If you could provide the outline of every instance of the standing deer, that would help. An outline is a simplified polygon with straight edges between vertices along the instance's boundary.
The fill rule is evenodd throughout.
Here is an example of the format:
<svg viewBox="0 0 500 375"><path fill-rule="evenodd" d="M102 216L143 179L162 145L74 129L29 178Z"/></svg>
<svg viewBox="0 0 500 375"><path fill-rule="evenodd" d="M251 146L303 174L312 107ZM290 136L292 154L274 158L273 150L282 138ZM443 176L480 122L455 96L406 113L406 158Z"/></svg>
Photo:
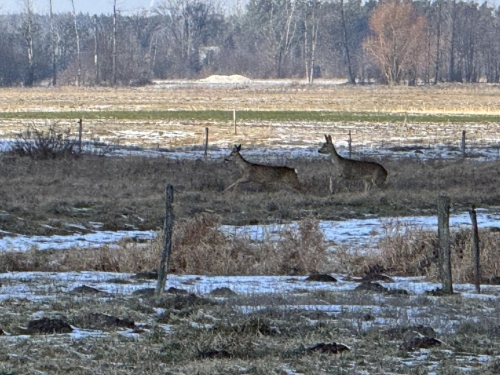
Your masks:
<svg viewBox="0 0 500 375"><path fill-rule="evenodd" d="M353 181L360 180L364 182L364 193L366 194L370 187L374 185L380 188L385 184L388 174L387 170L381 165L374 162L360 161L344 158L338 154L332 142L332 137L329 135L325 135L326 141L318 152L322 154L330 154L332 162L338 174L334 177L337 183L343 180Z"/></svg>
<svg viewBox="0 0 500 375"><path fill-rule="evenodd" d="M251 163L244 159L240 154L241 144L234 146L229 156L225 158L225 161L235 162L243 171L243 173L241 177L225 189L226 191L239 185L239 184L251 182L258 183L262 185L280 185L284 187L291 187L295 189L300 189L300 185L296 171L293 169L288 167L268 166Z"/></svg>

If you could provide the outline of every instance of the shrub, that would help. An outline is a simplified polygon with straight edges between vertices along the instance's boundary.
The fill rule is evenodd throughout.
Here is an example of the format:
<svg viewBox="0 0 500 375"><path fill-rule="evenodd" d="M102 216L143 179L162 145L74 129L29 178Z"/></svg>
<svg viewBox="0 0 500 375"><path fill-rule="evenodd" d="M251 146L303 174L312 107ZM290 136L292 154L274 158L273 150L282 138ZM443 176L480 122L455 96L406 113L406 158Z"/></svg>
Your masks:
<svg viewBox="0 0 500 375"><path fill-rule="evenodd" d="M64 157L73 155L78 147L78 140L70 135L71 129L62 130L51 124L47 130L42 130L31 126L23 132L18 134L16 139L13 145L9 151L20 156L27 156L33 159L53 159L57 157Z"/></svg>

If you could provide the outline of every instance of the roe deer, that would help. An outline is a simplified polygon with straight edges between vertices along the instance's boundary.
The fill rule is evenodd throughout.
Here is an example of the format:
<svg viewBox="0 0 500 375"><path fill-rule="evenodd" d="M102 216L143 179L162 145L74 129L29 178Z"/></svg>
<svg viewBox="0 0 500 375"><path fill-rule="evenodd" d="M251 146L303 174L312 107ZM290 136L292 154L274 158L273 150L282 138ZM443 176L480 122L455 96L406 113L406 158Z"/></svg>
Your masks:
<svg viewBox="0 0 500 375"><path fill-rule="evenodd" d="M344 158L338 154L332 142L332 137L329 135L325 135L326 141L318 152L322 154L330 154L332 162L337 172L336 178L334 177L337 183L342 180L346 180L350 181L357 180L363 181L365 195L372 184L378 187L382 187L385 184L388 174L387 170L380 164L374 162L351 160L353 159Z"/></svg>
<svg viewBox="0 0 500 375"><path fill-rule="evenodd" d="M225 189L226 191L243 183L254 182L263 185L282 185L284 188L289 186L300 191L300 185L296 171L293 169L288 167L268 166L251 163L244 159L240 154L241 144L234 146L229 156L225 158L225 161L231 161L238 165L243 171L243 173L241 177Z"/></svg>

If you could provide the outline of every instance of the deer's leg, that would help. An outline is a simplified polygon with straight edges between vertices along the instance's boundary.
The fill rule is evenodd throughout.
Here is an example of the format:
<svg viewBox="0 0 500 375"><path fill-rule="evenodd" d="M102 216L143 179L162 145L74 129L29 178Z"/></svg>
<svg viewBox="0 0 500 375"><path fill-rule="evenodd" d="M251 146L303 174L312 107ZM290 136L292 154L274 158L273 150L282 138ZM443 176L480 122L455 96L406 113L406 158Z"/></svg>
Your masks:
<svg viewBox="0 0 500 375"><path fill-rule="evenodd" d="M366 180L363 181L364 185L364 194L367 195L372 183L372 181Z"/></svg>
<svg viewBox="0 0 500 375"><path fill-rule="evenodd" d="M250 180L246 178L241 178L237 180L234 183L227 187L224 191L227 191L231 189L236 187L237 186L241 183L245 183L250 182Z"/></svg>

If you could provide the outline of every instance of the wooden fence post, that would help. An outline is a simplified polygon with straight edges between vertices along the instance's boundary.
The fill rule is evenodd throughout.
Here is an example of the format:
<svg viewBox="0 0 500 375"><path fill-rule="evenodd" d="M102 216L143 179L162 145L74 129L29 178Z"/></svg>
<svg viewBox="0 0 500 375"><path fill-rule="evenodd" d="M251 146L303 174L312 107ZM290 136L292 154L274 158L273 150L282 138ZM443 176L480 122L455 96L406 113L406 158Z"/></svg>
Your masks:
<svg viewBox="0 0 500 375"><path fill-rule="evenodd" d="M155 297L159 298L163 292L165 288L166 284L169 265L169 260L171 251L172 241L173 222L174 222L173 206L172 205L174 196L173 195L173 186L170 184L166 184L166 213L164 225L164 244L160 264L158 271L158 280L155 292Z"/></svg>
<svg viewBox="0 0 500 375"><path fill-rule="evenodd" d="M481 279L480 270L480 259L479 238L478 231L477 218L475 208L473 204L469 212L472 224L473 242L473 247L474 255L473 259L474 263L474 280L476 292L479 294L481 293L480 288Z"/></svg>
<svg viewBox="0 0 500 375"><path fill-rule="evenodd" d="M205 160L207 158L208 146L208 140L209 130L207 126L205 129L205 147L204 156Z"/></svg>
<svg viewBox="0 0 500 375"><path fill-rule="evenodd" d="M349 158L351 158L352 152L352 143L351 130L349 130L348 148L349 152Z"/></svg>
<svg viewBox="0 0 500 375"><path fill-rule="evenodd" d="M449 220L450 198L446 196L439 196L438 201L438 236L440 251L442 289L444 294L453 294L453 290L451 268L450 238Z"/></svg>
<svg viewBox="0 0 500 375"><path fill-rule="evenodd" d="M233 117L234 131L234 135L237 135L237 126L236 115L236 111L237 110L233 109Z"/></svg>
<svg viewBox="0 0 500 375"><path fill-rule="evenodd" d="M462 134L461 148L462 154L462 158L465 159L466 155L466 131L464 130L463 129Z"/></svg>
<svg viewBox="0 0 500 375"><path fill-rule="evenodd" d="M78 121L79 127L79 153L83 152L82 151L82 133L83 123L83 119L79 119Z"/></svg>

